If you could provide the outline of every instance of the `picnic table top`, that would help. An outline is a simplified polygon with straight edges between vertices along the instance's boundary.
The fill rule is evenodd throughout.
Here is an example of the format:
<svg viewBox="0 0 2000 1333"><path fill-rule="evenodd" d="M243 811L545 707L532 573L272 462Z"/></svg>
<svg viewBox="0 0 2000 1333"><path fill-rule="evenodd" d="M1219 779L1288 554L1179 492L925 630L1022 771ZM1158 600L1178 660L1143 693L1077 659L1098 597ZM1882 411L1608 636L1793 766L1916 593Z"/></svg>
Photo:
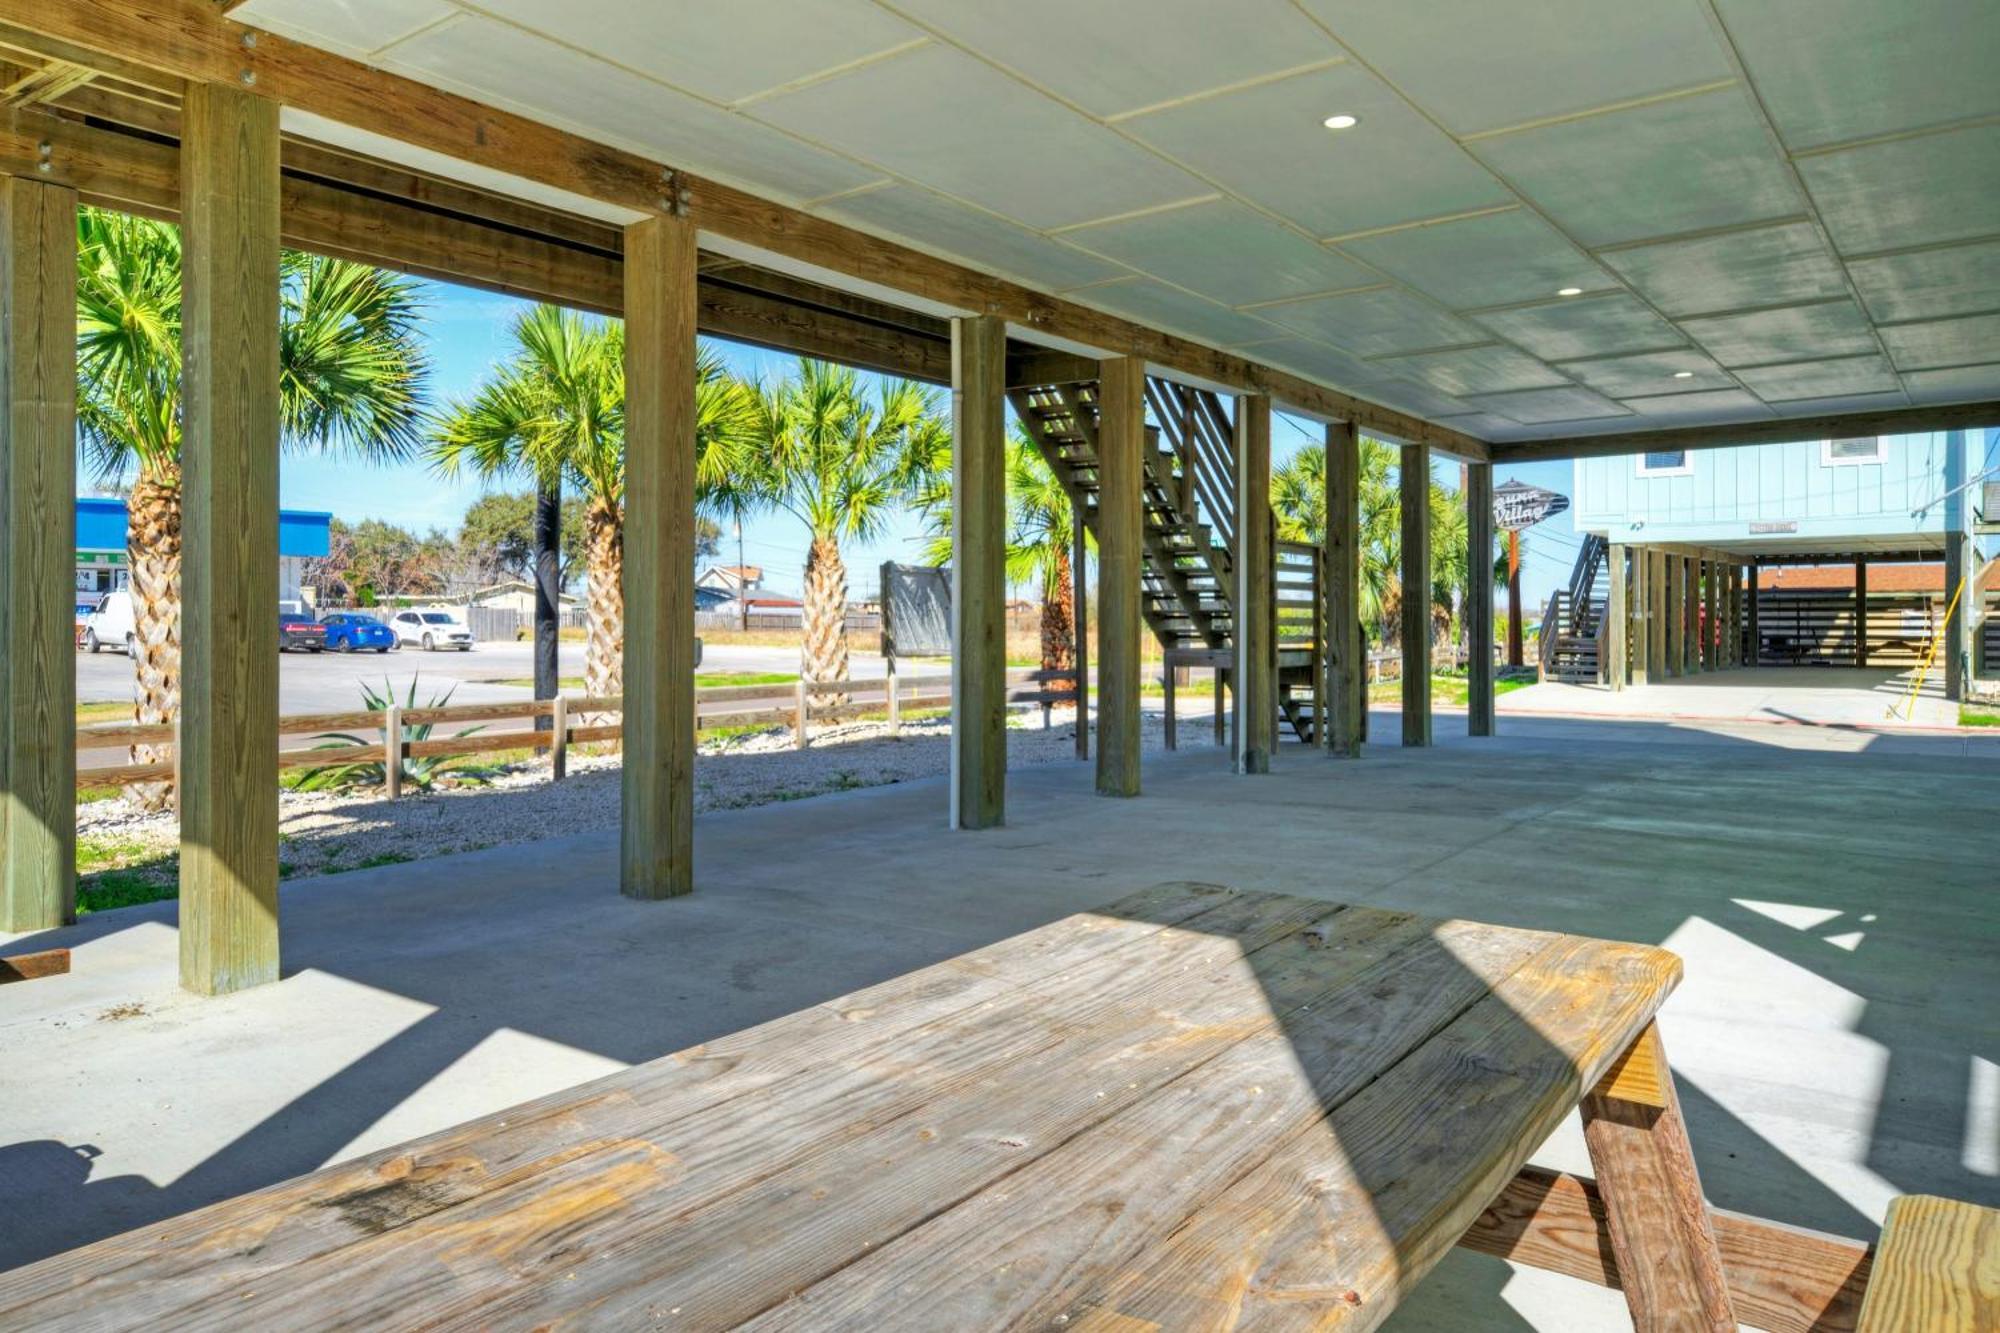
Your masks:
<svg viewBox="0 0 2000 1333"><path fill-rule="evenodd" d="M1061 1327L1105 1333L1192 1328L1372 1328L1454 1243L1562 1118L1644 1029L1679 978L1679 960L1659 949L1205 885L1168 884L780 1019L443 1132L0 1275L0 1325L538 1327L560 1321L708 1329Z"/></svg>

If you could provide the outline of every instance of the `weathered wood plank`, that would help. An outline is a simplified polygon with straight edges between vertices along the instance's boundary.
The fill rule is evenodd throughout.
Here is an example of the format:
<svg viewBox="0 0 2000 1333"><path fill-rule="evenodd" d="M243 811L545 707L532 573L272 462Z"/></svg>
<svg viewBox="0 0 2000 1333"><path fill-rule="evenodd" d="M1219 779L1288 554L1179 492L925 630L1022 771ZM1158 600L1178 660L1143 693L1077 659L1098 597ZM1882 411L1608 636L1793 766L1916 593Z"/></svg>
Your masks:
<svg viewBox="0 0 2000 1333"><path fill-rule="evenodd" d="M1847 1333L1854 1329L1869 1271L1870 1251L1863 1243L1718 1210L1712 1216L1733 1305L1742 1322L1769 1333ZM1613 1288L1622 1285L1605 1212L1594 1181L1535 1167L1524 1168L1459 1240L1462 1247Z"/></svg>
<svg viewBox="0 0 2000 1333"><path fill-rule="evenodd" d="M1140 680L1141 575L1143 564L1143 453L1145 442L1144 364L1134 358L1123 358L1102 362L1097 397L1100 419L1097 435L1100 487L1098 498L1098 720L1097 789L1101 795L1136 796L1141 783Z"/></svg>
<svg viewBox="0 0 2000 1333"><path fill-rule="evenodd" d="M183 987L216 995L279 978L277 807L278 658L267 638L242 628L266 623L277 600L277 484L279 433L279 130L277 104L229 85L190 85L183 108L184 523L180 769L180 968Z"/></svg>
<svg viewBox="0 0 2000 1333"><path fill-rule="evenodd" d="M1903 1330L1923 1330L1927 1333L1987 1333L2000 1328L2000 1211L1935 1196L1905 1195L1891 1201L1858 1323L1861 1333L1899 1333Z"/></svg>
<svg viewBox="0 0 2000 1333"><path fill-rule="evenodd" d="M132 1306L136 1318L200 1308L219 1283L209 1266L307 1259L379 1232L385 1219L412 1220L477 1195L518 1172L533 1171L568 1145L627 1140L651 1132L650 1099L673 1098L676 1113L688 1114L763 1090L803 1070L837 1063L878 1061L924 1025L987 1009L1066 971L1117 957L1171 928L1197 930L1250 897L1217 885L1171 882L1142 890L1119 901L626 1071L161 1224L134 1231L0 1276L0 1323L13 1318L57 1320L82 1309Z"/></svg>
<svg viewBox="0 0 2000 1333"><path fill-rule="evenodd" d="M65 947L8 955L0 955L0 983L9 983L65 974L70 971L71 951Z"/></svg>
<svg viewBox="0 0 2000 1333"><path fill-rule="evenodd" d="M1603 1200L1636 1333L1702 1328L1731 1333L1737 1326L1711 1223L1656 1027L1649 1024L1633 1044L1644 1049L1623 1059L1580 1101L1585 1137Z"/></svg>
<svg viewBox="0 0 2000 1333"><path fill-rule="evenodd" d="M951 624L953 655L950 750L950 823L958 829L981 829L1004 824L1007 757L1006 570L1008 519L1006 502L1005 321L983 316L953 321L952 583Z"/></svg>
<svg viewBox="0 0 2000 1333"><path fill-rule="evenodd" d="M70 738L75 710L74 627L76 319L76 195L73 190L31 179L0 177L0 931L52 929L75 914L75 750Z"/></svg>
<svg viewBox="0 0 2000 1333"><path fill-rule="evenodd" d="M1172 1328L1372 1329L1455 1242L1620 1050L1641 1030L1678 979L1678 960L1656 949L1564 937L1548 945L1434 1038L1326 1116L1309 1122L1258 1166L1191 1217L1166 1243L1117 1268L1086 1275L1047 1310L1074 1318L1098 1308Z"/></svg>

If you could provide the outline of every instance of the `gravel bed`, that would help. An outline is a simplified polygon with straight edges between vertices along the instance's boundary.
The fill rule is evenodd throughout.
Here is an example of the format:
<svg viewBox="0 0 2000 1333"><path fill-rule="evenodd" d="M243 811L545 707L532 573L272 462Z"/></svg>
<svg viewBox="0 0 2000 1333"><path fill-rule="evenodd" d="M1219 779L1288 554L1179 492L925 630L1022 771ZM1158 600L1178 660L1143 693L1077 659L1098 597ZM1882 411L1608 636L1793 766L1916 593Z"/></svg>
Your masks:
<svg viewBox="0 0 2000 1333"><path fill-rule="evenodd" d="M453 786L385 801L374 788L344 792L280 793L280 861L284 878L299 878L577 833L616 830L620 817L619 757L572 753L569 776L559 784L548 780L546 763L519 764L495 774L488 785ZM897 738L879 721L849 723L814 731L811 748L799 752L789 729L780 728L707 742L699 746L695 780L697 811L748 807L940 775L948 772L948 719L908 721ZM178 846L178 823L173 813L145 814L121 798L79 806L78 837L90 846L116 849L118 863L144 865L137 873L172 883L172 857ZM1043 729L1039 714L1016 715L1008 733L1010 768L1074 760L1074 714L1057 709L1050 727ZM1183 720L1180 743L1191 748L1213 743L1204 718ZM1144 748L1163 747L1163 714L1151 710L1141 716Z"/></svg>

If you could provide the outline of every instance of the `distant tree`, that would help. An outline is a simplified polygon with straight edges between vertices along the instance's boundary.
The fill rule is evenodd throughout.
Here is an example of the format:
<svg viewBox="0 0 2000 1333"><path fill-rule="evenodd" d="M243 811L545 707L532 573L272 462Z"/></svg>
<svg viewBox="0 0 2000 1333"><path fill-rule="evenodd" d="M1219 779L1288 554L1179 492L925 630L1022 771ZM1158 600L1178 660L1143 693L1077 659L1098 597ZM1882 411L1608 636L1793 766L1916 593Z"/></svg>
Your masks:
<svg viewBox="0 0 2000 1333"><path fill-rule="evenodd" d="M496 578L533 582L535 565L534 524L535 495L531 492L497 492L484 495L466 509L457 538L462 557L470 563L485 562ZM560 588L568 589L583 566L587 539L582 505L565 504L562 511L558 578Z"/></svg>
<svg viewBox="0 0 2000 1333"><path fill-rule="evenodd" d="M444 595L448 589L448 575L454 563L455 545L441 531L423 535L381 520L367 520L351 525L336 517L329 527L329 555L306 562L305 581L318 588L322 603L373 606L387 598L400 595L424 597Z"/></svg>

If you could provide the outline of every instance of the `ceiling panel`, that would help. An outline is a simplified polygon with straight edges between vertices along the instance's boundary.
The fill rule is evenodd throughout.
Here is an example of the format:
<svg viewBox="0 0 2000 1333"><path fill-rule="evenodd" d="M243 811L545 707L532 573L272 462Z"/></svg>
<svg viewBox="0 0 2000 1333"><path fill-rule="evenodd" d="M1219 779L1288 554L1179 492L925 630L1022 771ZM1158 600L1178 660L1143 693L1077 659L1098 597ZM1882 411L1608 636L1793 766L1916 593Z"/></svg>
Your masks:
<svg viewBox="0 0 2000 1333"><path fill-rule="evenodd" d="M1785 401L1779 404L1779 417L1815 416L1843 413L1893 410L1906 406L1906 398L1899 389L1870 392L1846 392Z"/></svg>
<svg viewBox="0 0 2000 1333"><path fill-rule="evenodd" d="M1894 391L1900 386L1898 380L1886 361L1878 354L1866 356L1787 365L1741 369L1736 372L1738 379L1767 402L1823 397L1836 394L1865 394Z"/></svg>
<svg viewBox="0 0 2000 1333"><path fill-rule="evenodd" d="M1634 297L1622 294L1576 297L1538 306L1472 315L1468 318L1539 357L1554 360L1663 349L1684 345L1685 339L1667 322Z"/></svg>
<svg viewBox="0 0 2000 1333"><path fill-rule="evenodd" d="M1423 417L1432 418L1463 413L1468 410L1464 400L1417 381L1401 378L1370 378L1355 381L1353 392L1372 401Z"/></svg>
<svg viewBox="0 0 2000 1333"><path fill-rule="evenodd" d="M1154 212L1065 231L1065 240L1230 305L1242 305L1379 284L1378 275L1233 200L1215 200L1183 208Z"/></svg>
<svg viewBox="0 0 2000 1333"><path fill-rule="evenodd" d="M1754 395L1742 389L1725 389L1704 392L1663 396L1635 396L1622 399L1623 405L1647 419L1645 427L1770 418L1773 410Z"/></svg>
<svg viewBox="0 0 2000 1333"><path fill-rule="evenodd" d="M1311 337L1331 342L1364 357L1484 341L1481 330L1404 292L1390 287L1378 290L1267 307L1259 312L1263 318Z"/></svg>
<svg viewBox="0 0 2000 1333"><path fill-rule="evenodd" d="M1382 370L1421 381L1442 392L1460 395L1494 393L1569 383L1564 377L1533 357L1512 348L1496 344L1479 347L1462 348L1383 359L1376 363Z"/></svg>
<svg viewBox="0 0 2000 1333"><path fill-rule="evenodd" d="M1736 383L1725 370L1707 356L1693 348L1628 356L1567 362L1562 366L1564 372L1598 391L1621 399L1629 396L1675 394L1735 388Z"/></svg>
<svg viewBox="0 0 2000 1333"><path fill-rule="evenodd" d="M2000 81L1994 78L1994 56L2000 49L2000 7L1986 0L1716 0L1720 14L1776 126L1792 148L1810 147L2000 112Z"/></svg>
<svg viewBox="0 0 2000 1333"><path fill-rule="evenodd" d="M1265 339L1283 330L1274 330L1270 325L1193 294L1140 277L1089 288L1072 294L1073 299L1215 346L1227 346Z"/></svg>
<svg viewBox="0 0 2000 1333"><path fill-rule="evenodd" d="M1492 129L1730 77L1732 71L1696 0L1649 0L1645 3L1607 4L1600 0L1537 0L1532 4L1469 0L1301 0L1305 8L1330 26L1334 35L1459 134Z"/></svg>
<svg viewBox="0 0 2000 1333"><path fill-rule="evenodd" d="M1121 123L1122 129L1168 153L1231 190L1323 237L1512 202L1511 194L1463 150L1359 65L1341 64L1143 115ZM1357 116L1359 125L1341 132L1327 130L1323 120L1335 113Z"/></svg>
<svg viewBox="0 0 2000 1333"><path fill-rule="evenodd" d="M1847 267L1866 305L1877 320L1890 321L1944 317L2000 308L2000 239L1849 261Z"/></svg>
<svg viewBox="0 0 2000 1333"><path fill-rule="evenodd" d="M1630 417L1630 413L1619 404L1587 389L1572 386L1470 397L1465 400L1475 407L1502 415L1525 424Z"/></svg>
<svg viewBox="0 0 2000 1333"><path fill-rule="evenodd" d="M358 59L418 29L458 12L444 0L249 0L231 11L232 18Z"/></svg>
<svg viewBox="0 0 2000 1333"><path fill-rule="evenodd" d="M1882 335L1895 367L1905 371L1952 367L2000 360L2000 313L1980 316L1883 328Z"/></svg>
<svg viewBox="0 0 2000 1333"><path fill-rule="evenodd" d="M1565 287L1599 288L1611 285L1608 276L1580 250L1530 211L1516 210L1398 230L1343 242L1344 251L1378 267L1458 310L1549 298Z"/></svg>
<svg viewBox="0 0 2000 1333"><path fill-rule="evenodd" d="M1375 366L1349 353L1315 340L1281 335L1278 339L1255 343L1253 356L1256 360L1307 375L1319 377L1354 392L1352 386L1381 376L1381 371Z"/></svg>
<svg viewBox="0 0 2000 1333"><path fill-rule="evenodd" d="M429 29L393 47L379 59L389 68L617 145L782 198L803 199L852 188L878 178L878 173L813 149L775 131L628 72L508 26L479 17L467 16Z"/></svg>
<svg viewBox="0 0 2000 1333"><path fill-rule="evenodd" d="M1795 223L1601 252L1599 259L1622 276L1642 295L1670 317L1829 298L1847 293L1840 269L1808 222Z"/></svg>
<svg viewBox="0 0 2000 1333"><path fill-rule="evenodd" d="M567 0L478 0L481 11L551 35L561 41L717 102L733 102L921 39L923 33L867 0L731 0L724 6L709 0Z"/></svg>
<svg viewBox="0 0 2000 1333"><path fill-rule="evenodd" d="M1731 87L1477 141L1472 150L1549 214L1566 232L1587 246L1597 246L1795 215L1803 203L1744 92Z"/></svg>
<svg viewBox="0 0 2000 1333"><path fill-rule="evenodd" d="M1836 246L1845 254L1904 248L1991 234L1996 229L1992 203L2000 196L2000 125L1989 125L1875 144L1799 159L1798 167Z"/></svg>
<svg viewBox="0 0 2000 1333"><path fill-rule="evenodd" d="M1039 228L1059 227L1194 198L1211 191L1187 173L981 62L946 46L929 45L755 103L748 111L756 117L920 183Z"/></svg>
<svg viewBox="0 0 2000 1333"><path fill-rule="evenodd" d="M1058 290L1125 273L1123 268L1050 239L1005 220L909 185L896 184L830 200L821 212L874 230L903 237L924 248L960 257L1011 277Z"/></svg>
<svg viewBox="0 0 2000 1333"><path fill-rule="evenodd" d="M1712 318L1682 320L1681 329L1724 365L1739 366L1855 356L1880 350L1867 317L1852 300L1828 302Z"/></svg>
<svg viewBox="0 0 2000 1333"><path fill-rule="evenodd" d="M1111 116L1339 56L1341 50L1322 30L1284 0L1233 0L1222 6L1211 0L1152 0L1077 4L1072 0L897 0L898 10L979 51L1094 115Z"/></svg>
<svg viewBox="0 0 2000 1333"><path fill-rule="evenodd" d="M1913 402L1924 404L1978 401L2000 401L2000 361L1987 365L1905 373L1903 379L1907 394Z"/></svg>

